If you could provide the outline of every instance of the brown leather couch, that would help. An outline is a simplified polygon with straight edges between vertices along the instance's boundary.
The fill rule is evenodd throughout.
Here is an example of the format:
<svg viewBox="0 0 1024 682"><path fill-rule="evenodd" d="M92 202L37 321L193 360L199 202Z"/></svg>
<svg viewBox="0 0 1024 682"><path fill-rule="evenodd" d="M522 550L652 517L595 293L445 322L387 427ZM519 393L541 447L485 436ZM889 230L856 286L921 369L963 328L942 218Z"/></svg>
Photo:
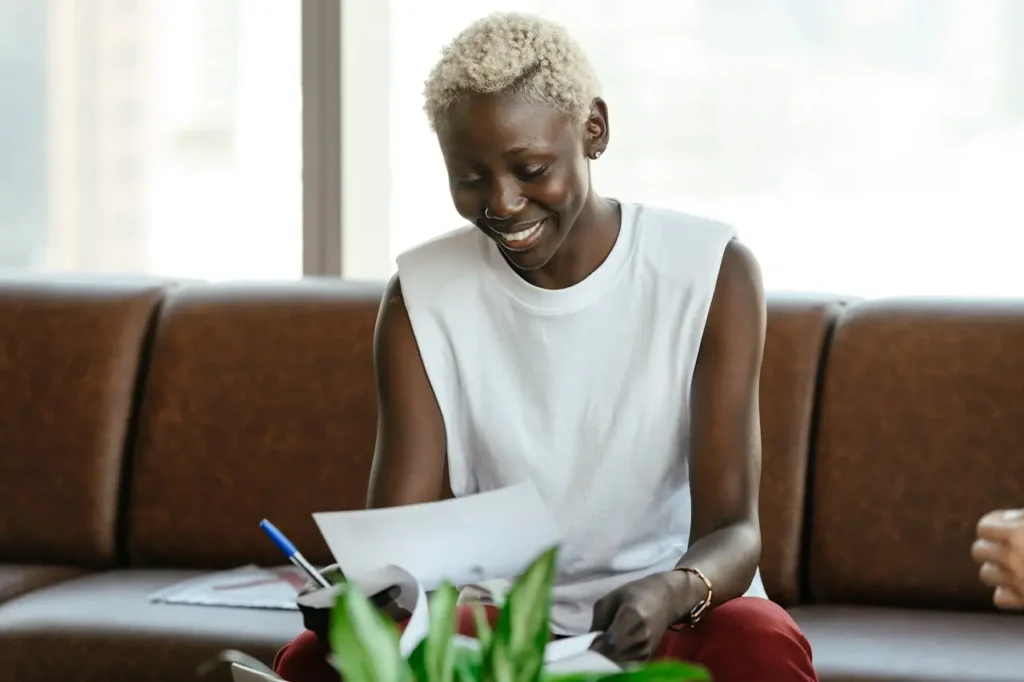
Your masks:
<svg viewBox="0 0 1024 682"><path fill-rule="evenodd" d="M382 286L347 282L204 284L151 279L28 277L0 280L0 681L194 680L196 664L224 648L239 648L266 660L302 627L298 613L150 605L149 592L196 572L246 564L281 565L281 557L258 529L259 519L270 517L317 563L331 560L310 516L313 511L362 507L373 444L376 408L372 380L372 334ZM991 508L1024 504L1024 301L845 301L829 296L771 294L762 390L764 577L772 598L789 608L809 636L823 681L1024 680L1024 616L994 613L969 556L975 521Z"/></svg>

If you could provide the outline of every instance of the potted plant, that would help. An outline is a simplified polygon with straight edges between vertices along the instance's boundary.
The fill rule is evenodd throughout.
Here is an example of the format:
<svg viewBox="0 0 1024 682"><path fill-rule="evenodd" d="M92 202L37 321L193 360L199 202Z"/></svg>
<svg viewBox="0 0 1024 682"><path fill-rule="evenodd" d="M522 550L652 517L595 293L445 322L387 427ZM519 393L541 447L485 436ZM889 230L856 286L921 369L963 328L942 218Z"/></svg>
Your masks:
<svg viewBox="0 0 1024 682"><path fill-rule="evenodd" d="M377 609L359 589L351 585L342 587L332 612L329 632L333 663L346 682L664 682L683 680L711 680L705 668L677 662L654 662L633 666L619 672L556 674L544 672L544 660L557 551L554 547L537 558L509 590L494 628L490 626L481 606L475 610L479 646L471 647L461 644L455 633L457 591L452 585L444 584L431 595L429 606L429 632L406 659L400 654L398 629L391 619Z"/></svg>

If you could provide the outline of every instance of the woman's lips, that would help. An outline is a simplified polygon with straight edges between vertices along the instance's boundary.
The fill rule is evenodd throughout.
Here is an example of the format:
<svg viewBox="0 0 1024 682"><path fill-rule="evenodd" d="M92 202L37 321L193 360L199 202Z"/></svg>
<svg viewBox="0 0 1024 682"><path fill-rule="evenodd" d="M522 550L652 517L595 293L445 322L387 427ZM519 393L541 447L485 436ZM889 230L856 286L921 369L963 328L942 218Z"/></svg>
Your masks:
<svg viewBox="0 0 1024 682"><path fill-rule="evenodd" d="M542 236L548 219L546 218L526 226L514 232L507 233L491 230L495 234L500 245L509 250L514 251L520 251L528 249L538 242Z"/></svg>

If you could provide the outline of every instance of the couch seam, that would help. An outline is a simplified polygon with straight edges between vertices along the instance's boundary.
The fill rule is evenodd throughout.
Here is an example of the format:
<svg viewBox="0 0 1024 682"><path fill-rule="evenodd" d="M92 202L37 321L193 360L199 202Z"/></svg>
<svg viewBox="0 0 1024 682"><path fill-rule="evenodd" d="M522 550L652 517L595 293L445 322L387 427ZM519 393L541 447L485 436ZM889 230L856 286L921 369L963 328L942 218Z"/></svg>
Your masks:
<svg viewBox="0 0 1024 682"><path fill-rule="evenodd" d="M819 350L808 434L806 467L802 505L797 598L799 604L811 603L812 599L810 585L811 579L810 560L814 526L815 491L814 487L817 459L817 450L826 376L835 334L838 327L848 308L849 301L843 300L839 302L837 313L830 320L824 332Z"/></svg>
<svg viewBox="0 0 1024 682"><path fill-rule="evenodd" d="M128 545L130 529L131 492L133 487L134 465L138 450L143 406L157 333L162 315L171 293L178 287L173 285L161 289L161 295L148 316L144 335L140 344L130 410L122 450L123 454L122 458L117 505L117 525L115 531L115 560L118 567L125 567L131 564Z"/></svg>

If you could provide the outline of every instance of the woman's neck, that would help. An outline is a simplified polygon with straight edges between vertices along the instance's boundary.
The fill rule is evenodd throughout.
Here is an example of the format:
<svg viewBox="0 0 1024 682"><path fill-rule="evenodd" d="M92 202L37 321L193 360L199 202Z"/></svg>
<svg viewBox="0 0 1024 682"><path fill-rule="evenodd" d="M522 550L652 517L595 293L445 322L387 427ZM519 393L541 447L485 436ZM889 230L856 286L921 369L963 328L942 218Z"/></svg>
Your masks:
<svg viewBox="0 0 1024 682"><path fill-rule="evenodd" d="M544 266L537 270L521 274L525 279L535 286L548 289L565 289L581 282L596 270L608 257L617 239L621 222L621 206L616 202L602 198L592 193L561 246Z"/></svg>

